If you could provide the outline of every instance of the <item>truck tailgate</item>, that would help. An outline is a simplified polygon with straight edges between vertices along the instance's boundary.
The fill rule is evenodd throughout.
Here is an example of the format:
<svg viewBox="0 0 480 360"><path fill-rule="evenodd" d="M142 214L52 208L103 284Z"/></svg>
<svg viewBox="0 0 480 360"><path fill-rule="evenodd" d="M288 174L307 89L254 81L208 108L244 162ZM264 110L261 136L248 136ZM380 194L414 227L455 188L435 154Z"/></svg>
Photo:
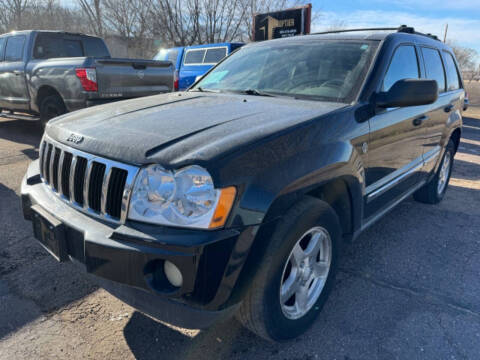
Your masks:
<svg viewBox="0 0 480 360"><path fill-rule="evenodd" d="M101 98L112 98L125 97L123 98L137 97L172 91L173 87L174 68L170 62L164 61L125 59L95 59L95 66L97 74L98 93Z"/></svg>

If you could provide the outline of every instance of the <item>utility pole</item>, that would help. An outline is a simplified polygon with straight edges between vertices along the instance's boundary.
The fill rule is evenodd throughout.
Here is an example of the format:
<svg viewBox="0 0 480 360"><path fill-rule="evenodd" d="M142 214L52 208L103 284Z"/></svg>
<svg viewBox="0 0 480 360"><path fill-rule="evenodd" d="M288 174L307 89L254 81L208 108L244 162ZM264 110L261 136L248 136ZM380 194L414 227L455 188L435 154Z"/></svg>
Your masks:
<svg viewBox="0 0 480 360"><path fill-rule="evenodd" d="M445 27L444 38L443 42L445 43L446 41L448 29L448 23L446 23Z"/></svg>

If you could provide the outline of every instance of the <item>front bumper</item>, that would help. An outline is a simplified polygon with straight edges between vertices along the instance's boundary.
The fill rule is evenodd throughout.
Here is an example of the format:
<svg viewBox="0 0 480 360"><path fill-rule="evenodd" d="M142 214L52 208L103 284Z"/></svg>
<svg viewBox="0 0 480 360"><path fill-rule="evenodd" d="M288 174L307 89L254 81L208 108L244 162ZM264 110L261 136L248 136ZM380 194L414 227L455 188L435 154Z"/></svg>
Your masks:
<svg viewBox="0 0 480 360"><path fill-rule="evenodd" d="M68 258L84 265L86 271L98 277L100 284L116 296L140 310L160 319L182 327L203 328L223 317L231 315L235 310L239 298L236 285L259 227L258 225L234 229L227 229L212 231L177 229L131 222L121 225L104 222L76 210L63 201L48 187L41 182L38 167L38 161L34 161L30 166L22 182L21 194L24 217L28 220L32 220L33 214L32 206L38 206L63 224ZM163 270L163 263L166 259L175 264L182 272L183 284L180 288L175 288L166 280Z"/></svg>

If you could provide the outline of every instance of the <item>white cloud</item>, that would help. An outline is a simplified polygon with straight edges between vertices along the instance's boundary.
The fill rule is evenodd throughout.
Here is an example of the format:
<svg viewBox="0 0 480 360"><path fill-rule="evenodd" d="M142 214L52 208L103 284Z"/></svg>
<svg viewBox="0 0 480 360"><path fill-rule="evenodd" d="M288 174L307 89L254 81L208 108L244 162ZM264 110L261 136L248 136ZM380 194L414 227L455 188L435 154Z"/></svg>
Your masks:
<svg viewBox="0 0 480 360"><path fill-rule="evenodd" d="M461 45L475 48L480 54L480 21L476 19L468 19L452 17L438 18L416 15L407 12L374 10L358 10L347 13L321 12L312 25L312 32L325 30L332 24L342 23L347 28L378 27L396 27L403 24L414 27L418 32L431 33L442 39L445 29L445 24L448 24L448 28L447 39L452 40Z"/></svg>

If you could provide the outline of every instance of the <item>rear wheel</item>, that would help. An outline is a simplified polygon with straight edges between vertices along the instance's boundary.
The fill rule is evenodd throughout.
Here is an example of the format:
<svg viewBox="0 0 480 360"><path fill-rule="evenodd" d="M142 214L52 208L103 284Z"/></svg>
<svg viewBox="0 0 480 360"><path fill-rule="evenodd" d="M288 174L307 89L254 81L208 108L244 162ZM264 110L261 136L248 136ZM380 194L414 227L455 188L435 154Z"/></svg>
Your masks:
<svg viewBox="0 0 480 360"><path fill-rule="evenodd" d="M66 113L66 109L62 99L59 95L49 95L42 100L40 104L40 120L44 128L49 120L53 118L61 115Z"/></svg>
<svg viewBox="0 0 480 360"><path fill-rule="evenodd" d="M430 204L437 204L442 200L446 192L452 171L455 152L455 143L450 139L441 162L440 166L435 175L431 180L416 192L414 193L414 197L417 201Z"/></svg>
<svg viewBox="0 0 480 360"><path fill-rule="evenodd" d="M263 338L274 341L281 341L291 339L305 332L315 320L325 303L334 283L341 238L341 229L337 215L329 205L315 198L306 197L285 214L283 223L278 226L270 240L266 256L252 285L237 314L237 319L247 328Z"/></svg>

